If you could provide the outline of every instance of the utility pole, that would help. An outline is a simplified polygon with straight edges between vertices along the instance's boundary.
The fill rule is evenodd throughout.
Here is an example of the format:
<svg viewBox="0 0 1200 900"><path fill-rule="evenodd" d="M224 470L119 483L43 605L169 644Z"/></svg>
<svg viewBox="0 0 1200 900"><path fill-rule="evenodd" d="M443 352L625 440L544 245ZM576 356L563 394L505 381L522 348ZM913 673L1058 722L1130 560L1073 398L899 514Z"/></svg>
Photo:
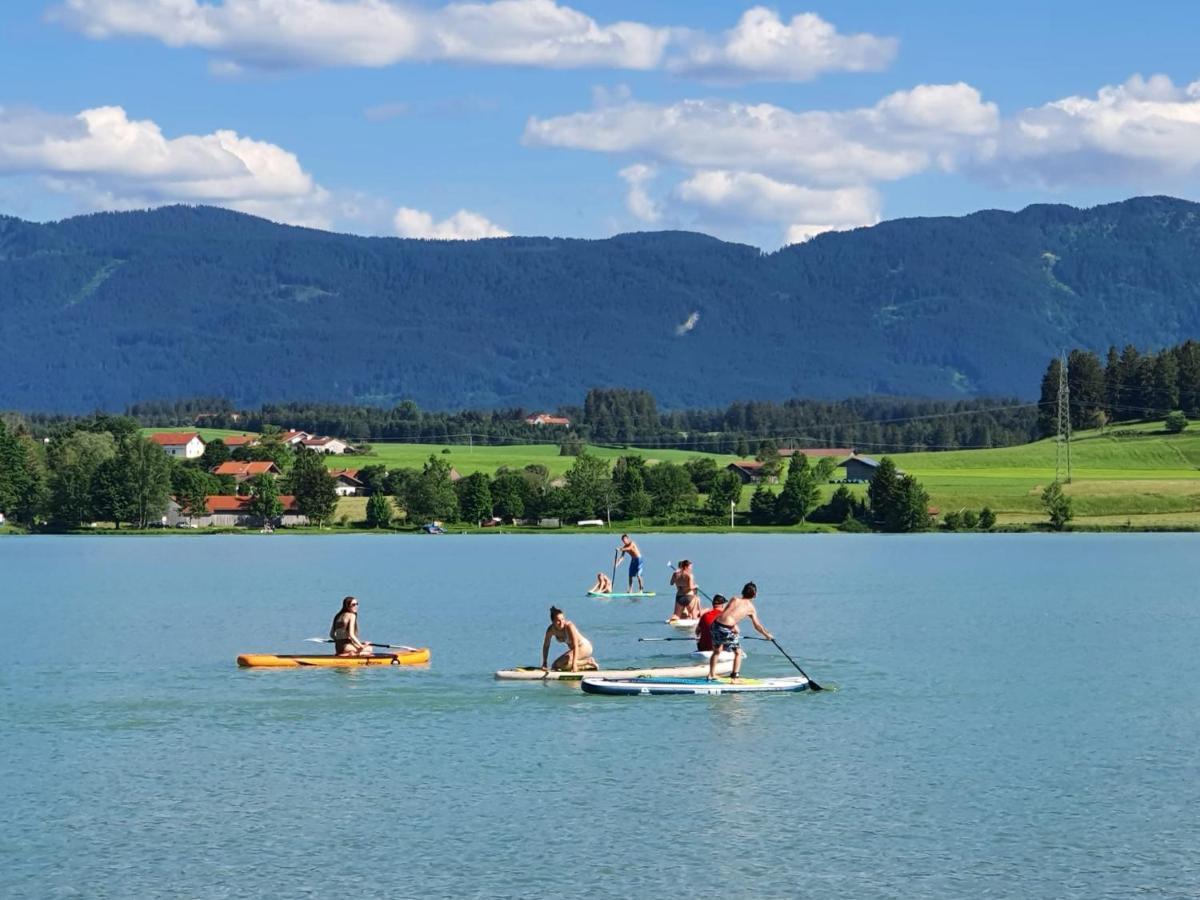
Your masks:
<svg viewBox="0 0 1200 900"><path fill-rule="evenodd" d="M1071 483L1071 471L1070 444L1071 434L1068 359L1066 353L1062 352L1060 358L1060 371L1058 393L1056 461L1056 481L1063 481L1062 475L1065 468L1065 483Z"/></svg>

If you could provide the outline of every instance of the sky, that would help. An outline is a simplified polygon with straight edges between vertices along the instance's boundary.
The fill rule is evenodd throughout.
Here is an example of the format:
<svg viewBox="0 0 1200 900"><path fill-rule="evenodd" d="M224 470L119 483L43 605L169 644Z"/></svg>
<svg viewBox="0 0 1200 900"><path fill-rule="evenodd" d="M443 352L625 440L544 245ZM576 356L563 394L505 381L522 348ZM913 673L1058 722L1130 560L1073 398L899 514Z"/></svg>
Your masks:
<svg viewBox="0 0 1200 900"><path fill-rule="evenodd" d="M218 205L292 224L370 235L472 239L518 234L597 238L628 231L688 229L771 250L821 233L900 217L953 215L1046 202L1087 206L1159 192L1200 201L1200 2L1029 2L844 2L756 4L726 0L469 0L6 0L0 6L0 213L43 222L92 211L185 203Z"/></svg>

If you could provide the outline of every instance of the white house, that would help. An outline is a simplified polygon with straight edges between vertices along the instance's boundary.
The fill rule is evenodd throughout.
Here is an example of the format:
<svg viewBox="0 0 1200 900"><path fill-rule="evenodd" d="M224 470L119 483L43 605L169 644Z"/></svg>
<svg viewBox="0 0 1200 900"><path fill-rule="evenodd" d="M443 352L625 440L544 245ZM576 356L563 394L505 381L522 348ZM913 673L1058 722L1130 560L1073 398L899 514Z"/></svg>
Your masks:
<svg viewBox="0 0 1200 900"><path fill-rule="evenodd" d="M160 446L171 456L187 459L195 459L203 455L206 445L197 432L164 432L151 434L149 439Z"/></svg>
<svg viewBox="0 0 1200 900"><path fill-rule="evenodd" d="M331 437L322 437L310 436L302 441L303 447L327 454L341 455L346 453L349 448L347 443L337 438Z"/></svg>
<svg viewBox="0 0 1200 900"><path fill-rule="evenodd" d="M342 470L331 470L329 474L337 480L336 493L340 496L354 496L362 492L364 485L357 477L358 469L344 469Z"/></svg>
<svg viewBox="0 0 1200 900"><path fill-rule="evenodd" d="M293 446L301 443L313 437L314 436L304 431L294 430L289 430L280 434L279 437L282 443Z"/></svg>

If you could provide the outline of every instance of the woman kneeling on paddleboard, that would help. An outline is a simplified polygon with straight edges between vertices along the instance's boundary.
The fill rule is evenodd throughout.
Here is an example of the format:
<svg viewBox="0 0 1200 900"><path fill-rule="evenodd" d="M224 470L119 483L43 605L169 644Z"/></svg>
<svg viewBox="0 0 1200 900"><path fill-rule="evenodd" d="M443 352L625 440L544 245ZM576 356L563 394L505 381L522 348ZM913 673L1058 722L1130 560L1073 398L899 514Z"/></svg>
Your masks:
<svg viewBox="0 0 1200 900"><path fill-rule="evenodd" d="M593 594L599 593L602 594L608 594L613 592L613 588L611 578L602 572L598 572L596 578L596 582L587 592Z"/></svg>
<svg viewBox="0 0 1200 900"><path fill-rule="evenodd" d="M361 641L358 632L358 599L352 596L348 596L343 599L341 610L333 618L329 635L330 639L334 641L336 656L368 656L372 654L371 644Z"/></svg>
<svg viewBox="0 0 1200 900"><path fill-rule="evenodd" d="M599 668L594 658L592 645L573 623L566 619L564 612L553 605L550 609L551 624L546 630L542 647L541 670L547 671L548 651L552 637L567 645L568 650L554 661L552 668L556 671L568 671L595 670Z"/></svg>

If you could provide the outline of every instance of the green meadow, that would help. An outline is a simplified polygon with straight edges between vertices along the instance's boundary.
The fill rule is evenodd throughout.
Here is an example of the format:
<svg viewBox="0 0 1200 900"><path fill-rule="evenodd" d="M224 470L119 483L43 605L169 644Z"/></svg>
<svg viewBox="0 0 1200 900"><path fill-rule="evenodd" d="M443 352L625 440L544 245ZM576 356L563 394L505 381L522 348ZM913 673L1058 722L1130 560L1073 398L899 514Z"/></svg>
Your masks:
<svg viewBox="0 0 1200 900"><path fill-rule="evenodd" d="M1075 434L1071 444L1072 480L1064 489L1072 499L1077 525L1152 527L1200 527L1200 430L1174 435L1166 433L1161 422L1153 421ZM991 449L890 454L902 470L917 477L930 495L930 505L942 512L991 506L1001 524L1026 524L1045 520L1039 495L1055 476L1056 442L1050 439L1020 446ZM502 466L519 468L532 462L547 466L553 479L567 472L574 458L559 455L558 444L495 446L375 443L368 454L327 458L327 465L336 468L380 464L390 468L419 468L432 454L448 461L462 476L481 471L492 474ZM607 459L638 452L650 461L680 462L707 455L723 466L735 457L679 450L591 447L588 451ZM339 512L358 520L362 498L346 498ZM204 439L243 433L201 428ZM739 509L747 510L751 489L745 489ZM837 485L822 485L822 495L827 498Z"/></svg>

